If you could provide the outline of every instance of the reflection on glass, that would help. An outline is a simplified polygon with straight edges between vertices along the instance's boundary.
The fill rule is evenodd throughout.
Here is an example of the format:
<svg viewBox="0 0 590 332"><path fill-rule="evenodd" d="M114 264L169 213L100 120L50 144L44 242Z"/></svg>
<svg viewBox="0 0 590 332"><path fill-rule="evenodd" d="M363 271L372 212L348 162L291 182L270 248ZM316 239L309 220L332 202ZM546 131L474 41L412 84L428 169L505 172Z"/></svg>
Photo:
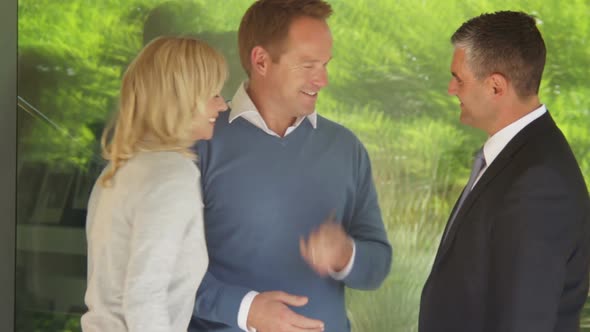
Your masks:
<svg viewBox="0 0 590 332"><path fill-rule="evenodd" d="M79 315L85 309L82 301L85 288L86 268L86 251L84 225L86 203L90 190L87 182L97 176L98 162L91 160L86 167L64 167L60 164L28 159L30 149L27 145L27 139L19 132L17 203L17 254L16 277L17 300L16 331L79 331ZM28 124L32 126L50 126L50 124L32 116L21 104L18 111L18 124ZM56 128L54 135L61 134Z"/></svg>

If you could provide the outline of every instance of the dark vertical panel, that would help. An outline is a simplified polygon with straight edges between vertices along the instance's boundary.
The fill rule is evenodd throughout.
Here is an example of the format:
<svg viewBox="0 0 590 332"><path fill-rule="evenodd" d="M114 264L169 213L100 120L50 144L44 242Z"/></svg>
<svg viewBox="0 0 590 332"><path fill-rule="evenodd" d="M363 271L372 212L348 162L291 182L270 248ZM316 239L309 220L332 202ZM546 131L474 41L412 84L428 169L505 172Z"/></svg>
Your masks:
<svg viewBox="0 0 590 332"><path fill-rule="evenodd" d="M0 148L0 331L14 331L14 304L15 252L15 225L16 167L16 96L17 50L17 0L0 1Z"/></svg>

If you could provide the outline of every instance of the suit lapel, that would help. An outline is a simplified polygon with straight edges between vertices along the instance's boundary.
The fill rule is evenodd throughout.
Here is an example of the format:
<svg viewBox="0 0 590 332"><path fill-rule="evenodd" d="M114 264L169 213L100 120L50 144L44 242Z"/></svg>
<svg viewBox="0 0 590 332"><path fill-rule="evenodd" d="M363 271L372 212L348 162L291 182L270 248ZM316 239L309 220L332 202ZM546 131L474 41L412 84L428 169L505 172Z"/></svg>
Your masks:
<svg viewBox="0 0 590 332"><path fill-rule="evenodd" d="M514 156L529 140L534 138L538 134L551 127L557 128L548 111L545 114L532 122L524 128L510 141L487 169L476 184L471 193L467 196L450 229L446 239L440 243L434 264L433 269L440 263L454 242L455 236L461 224L468 221L468 214L473 205L481 199L485 199L483 195L488 187L488 184L502 172L514 157ZM454 209L456 209L456 203Z"/></svg>

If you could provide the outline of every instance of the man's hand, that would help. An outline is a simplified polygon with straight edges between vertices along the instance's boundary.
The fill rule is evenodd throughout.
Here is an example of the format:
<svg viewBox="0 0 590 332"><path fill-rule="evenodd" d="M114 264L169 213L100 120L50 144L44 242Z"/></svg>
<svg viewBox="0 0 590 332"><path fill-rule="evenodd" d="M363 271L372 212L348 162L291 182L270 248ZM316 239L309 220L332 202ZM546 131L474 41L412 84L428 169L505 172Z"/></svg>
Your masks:
<svg viewBox="0 0 590 332"><path fill-rule="evenodd" d="M307 297L293 295L279 291L273 291L269 292L263 292L255 296L250 307L247 320L248 327L254 328L259 332L320 332L324 330L324 323L318 320L307 318L292 311L288 306L304 306L308 301Z"/></svg>
<svg viewBox="0 0 590 332"><path fill-rule="evenodd" d="M300 242L300 249L301 255L310 266L321 276L325 276L332 272L339 272L345 268L351 258L353 250L352 240L348 236L341 225L334 220L332 215L327 221L309 235L307 241L301 237Z"/></svg>

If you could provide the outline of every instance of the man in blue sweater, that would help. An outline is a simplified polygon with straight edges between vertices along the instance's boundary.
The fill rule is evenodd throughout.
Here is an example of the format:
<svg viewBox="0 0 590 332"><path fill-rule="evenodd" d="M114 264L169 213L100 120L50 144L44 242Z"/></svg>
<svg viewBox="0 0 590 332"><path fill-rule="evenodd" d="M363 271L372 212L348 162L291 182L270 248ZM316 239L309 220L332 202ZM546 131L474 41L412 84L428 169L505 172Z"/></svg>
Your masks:
<svg viewBox="0 0 590 332"><path fill-rule="evenodd" d="M199 143L197 150L201 170L205 211L205 226L210 265L198 292L190 331L350 331L350 324L346 315L344 288L373 289L378 288L389 272L392 254L381 216L367 152L361 143L349 130L316 114L315 104L321 89L327 85L327 66L332 56L332 37L326 21L332 11L330 5L321 0L259 0L251 6L242 19L238 37L241 62L249 77L240 87L232 99L230 112L226 112L215 121L215 135L211 141Z"/></svg>

